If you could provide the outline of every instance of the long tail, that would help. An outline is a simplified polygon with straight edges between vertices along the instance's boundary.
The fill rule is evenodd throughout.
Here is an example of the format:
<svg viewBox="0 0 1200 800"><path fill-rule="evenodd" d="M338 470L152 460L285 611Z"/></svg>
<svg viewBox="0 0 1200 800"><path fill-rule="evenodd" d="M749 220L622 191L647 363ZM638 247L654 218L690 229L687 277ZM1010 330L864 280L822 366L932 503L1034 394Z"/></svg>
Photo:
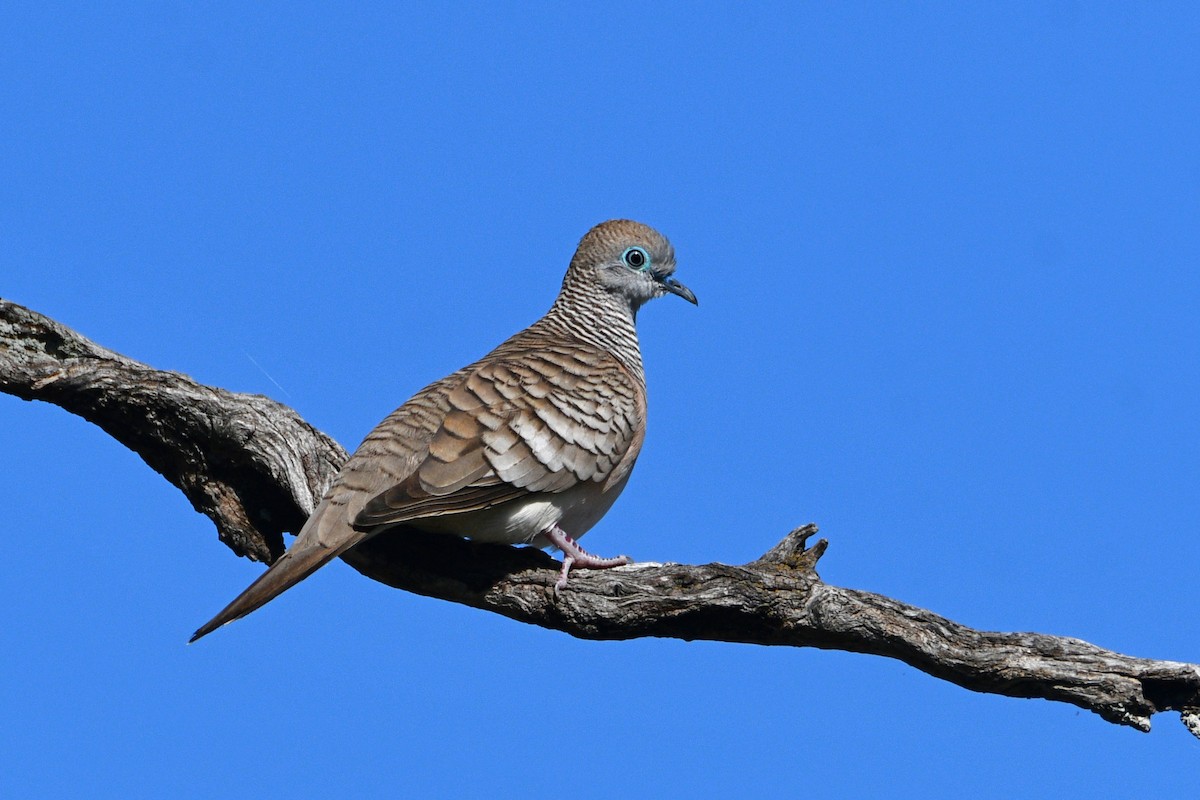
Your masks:
<svg viewBox="0 0 1200 800"><path fill-rule="evenodd" d="M337 551L321 547L316 547L299 552L294 548L286 553L217 615L198 629L188 641L192 643L222 626L249 614L307 577L334 557Z"/></svg>
<svg viewBox="0 0 1200 800"><path fill-rule="evenodd" d="M265 572L212 619L195 631L188 643L194 642L226 624L249 614L307 577L328 562L365 538L367 534L355 531L347 524L330 519L332 515L324 513L329 506L323 504L308 521L289 550ZM333 531L319 529L323 527L332 527Z"/></svg>

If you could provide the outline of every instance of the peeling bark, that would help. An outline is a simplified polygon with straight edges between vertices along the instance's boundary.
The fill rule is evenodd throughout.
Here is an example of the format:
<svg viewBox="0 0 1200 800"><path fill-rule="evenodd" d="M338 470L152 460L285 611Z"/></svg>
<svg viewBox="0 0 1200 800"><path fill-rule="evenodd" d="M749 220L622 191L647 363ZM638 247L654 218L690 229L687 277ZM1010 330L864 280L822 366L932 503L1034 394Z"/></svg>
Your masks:
<svg viewBox="0 0 1200 800"><path fill-rule="evenodd" d="M1152 714L1173 710L1200 739L1200 665L1128 657L1073 638L1039 634L977 631L919 608L877 594L827 585L814 571L827 543L807 544L817 529L812 524L794 531L758 560L741 566L640 563L621 568L573 573L569 590L555 597L558 563L543 551L487 544L407 530L375 537L342 557L363 575L397 588L476 607L582 638L615 640L651 636L844 650L894 658L973 691L1061 701L1095 712L1108 721L1148 731ZM237 554L270 563L284 551L283 531L296 532L347 456L346 451L287 407L261 395L241 394L199 384L183 374L157 370L97 345L62 324L0 298L0 390L21 398L51 402L100 426L184 492L196 509L214 521L221 539Z"/></svg>

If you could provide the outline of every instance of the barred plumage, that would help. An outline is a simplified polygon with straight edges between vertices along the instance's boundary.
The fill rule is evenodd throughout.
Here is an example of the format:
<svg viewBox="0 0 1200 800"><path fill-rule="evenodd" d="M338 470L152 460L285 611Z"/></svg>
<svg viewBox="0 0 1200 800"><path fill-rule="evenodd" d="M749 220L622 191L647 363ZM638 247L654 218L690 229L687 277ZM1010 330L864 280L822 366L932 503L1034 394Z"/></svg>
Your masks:
<svg viewBox="0 0 1200 800"><path fill-rule="evenodd" d="M618 219L598 225L584 236L570 264L557 299L545 316L476 362L424 388L372 430L344 466L286 554L224 610L195 633L192 641L264 604L342 552L373 535L410 526L496 542L556 546L564 551L564 566L556 589L565 586L571 567L603 568L628 562L626 558L602 559L587 554L574 543L607 511L628 480L645 436L646 398L642 360L635 326L636 312L645 301L671 292L696 303L693 293L671 278L675 266L673 249L664 237L641 223Z"/></svg>

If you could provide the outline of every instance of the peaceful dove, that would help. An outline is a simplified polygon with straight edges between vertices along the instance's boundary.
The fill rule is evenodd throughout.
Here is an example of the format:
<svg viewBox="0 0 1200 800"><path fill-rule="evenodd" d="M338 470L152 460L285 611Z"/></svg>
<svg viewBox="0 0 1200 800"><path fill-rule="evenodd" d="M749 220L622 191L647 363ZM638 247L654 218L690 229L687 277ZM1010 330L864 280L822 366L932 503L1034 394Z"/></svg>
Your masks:
<svg viewBox="0 0 1200 800"><path fill-rule="evenodd" d="M666 238L648 226L624 219L598 224L583 237L565 275L559 295L546 315L472 364L426 387L384 419L349 458L287 552L214 618L196 631L191 642L253 611L363 540L402 525L484 541L558 548L564 561L554 590L565 588L572 568L604 569L629 563L628 557L602 558L587 553L576 543L609 509L626 484L645 437L646 389L634 317L644 302L670 293L696 304L695 294L671 277L675 269L674 251Z"/></svg>

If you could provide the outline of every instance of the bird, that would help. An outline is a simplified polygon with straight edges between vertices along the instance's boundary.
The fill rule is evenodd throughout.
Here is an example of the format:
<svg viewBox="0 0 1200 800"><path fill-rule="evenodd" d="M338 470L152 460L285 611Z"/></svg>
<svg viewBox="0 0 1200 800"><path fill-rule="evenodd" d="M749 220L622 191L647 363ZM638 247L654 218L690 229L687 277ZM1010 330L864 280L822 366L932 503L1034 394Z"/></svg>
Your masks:
<svg viewBox="0 0 1200 800"><path fill-rule="evenodd" d="M559 294L546 314L477 361L422 389L374 428L345 463L287 551L271 567L190 638L192 642L257 609L349 549L371 537L406 526L488 542L557 548L564 556L554 588L556 595L567 586L572 569L604 569L631 563L627 556L601 558L582 549L577 542L610 508L627 483L645 438L647 403L643 363L634 320L645 302L670 294L699 305L695 294L673 277L676 267L673 247L663 235L648 225L618 218L597 224L583 236L568 266Z"/></svg>

